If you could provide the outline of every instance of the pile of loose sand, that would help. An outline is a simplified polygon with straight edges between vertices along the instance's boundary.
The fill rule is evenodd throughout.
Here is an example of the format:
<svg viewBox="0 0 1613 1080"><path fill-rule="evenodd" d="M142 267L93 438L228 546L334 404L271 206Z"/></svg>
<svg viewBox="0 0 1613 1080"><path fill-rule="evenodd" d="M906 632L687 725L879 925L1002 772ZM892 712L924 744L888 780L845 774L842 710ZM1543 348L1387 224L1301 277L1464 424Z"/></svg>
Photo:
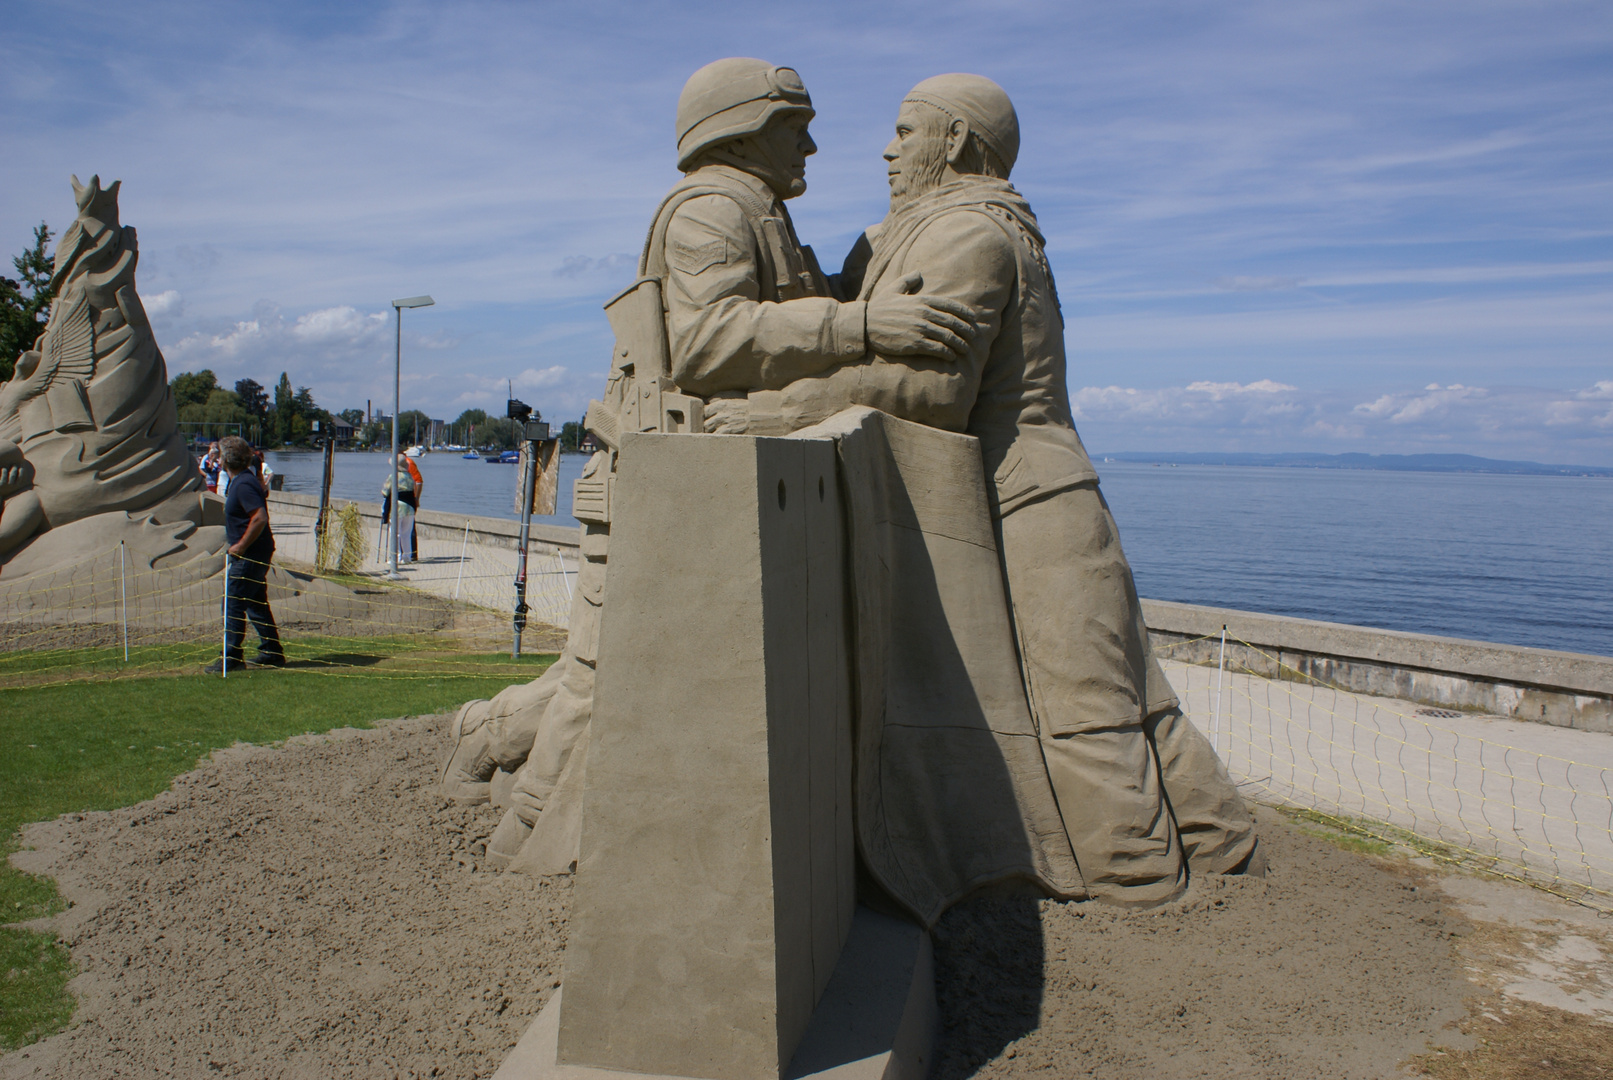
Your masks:
<svg viewBox="0 0 1613 1080"><path fill-rule="evenodd" d="M176 781L173 790L130 810L71 816L29 829L22 864L55 876L76 907L56 920L82 972L72 986L82 1000L75 1028L0 1060L0 1076L486 1077L498 1065L559 980L570 891L566 883L482 872L481 846L498 812L450 807L434 791L447 718L394 721L375 730L296 739L279 749L237 748ZM1461 1015L1466 984L1450 940L1463 924L1414 883L1270 818L1262 823L1273 869L1268 879L1210 881L1166 909L1140 913L1085 906L996 899L962 905L936 928L943 1032L936 1077L1101 1076L1109 1079L1394 1077L1399 1062L1434 1041L1460 1041L1445 1025Z"/></svg>

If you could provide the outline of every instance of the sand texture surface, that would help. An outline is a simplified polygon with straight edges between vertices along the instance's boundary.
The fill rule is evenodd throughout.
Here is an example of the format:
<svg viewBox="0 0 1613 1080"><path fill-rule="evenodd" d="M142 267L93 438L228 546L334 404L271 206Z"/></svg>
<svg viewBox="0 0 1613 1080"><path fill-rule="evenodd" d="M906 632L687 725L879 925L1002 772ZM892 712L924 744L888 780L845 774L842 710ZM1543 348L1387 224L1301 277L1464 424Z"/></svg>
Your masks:
<svg viewBox="0 0 1613 1080"><path fill-rule="evenodd" d="M278 748L235 748L177 780L170 791L128 810L67 817L29 829L19 865L50 871L73 902L62 930L82 973L71 986L81 999L75 1028L0 1060L0 1077L469 1077L490 1075L559 980L570 884L478 872L479 840L493 831L497 811L452 807L435 792L446 717L394 721L376 729L297 738Z"/></svg>
<svg viewBox="0 0 1613 1080"><path fill-rule="evenodd" d="M132 809L67 817L29 829L19 864L55 876L75 906L56 920L82 972L72 986L82 1001L73 1029L0 1059L0 1077L487 1077L560 980L569 885L482 871L481 847L499 812L448 806L434 791L447 718L435 717L221 753L159 797ZM1433 1041L1460 1044L1464 1037L1445 1026L1465 1014L1466 981L1452 939L1467 926L1437 892L1265 815L1263 826L1273 868L1266 881L1211 880L1163 910L1139 912L1013 899L972 901L948 914L937 930L938 990L945 1029L935 1077L1101 1077L1117 1080L1398 1076L1398 1064Z"/></svg>

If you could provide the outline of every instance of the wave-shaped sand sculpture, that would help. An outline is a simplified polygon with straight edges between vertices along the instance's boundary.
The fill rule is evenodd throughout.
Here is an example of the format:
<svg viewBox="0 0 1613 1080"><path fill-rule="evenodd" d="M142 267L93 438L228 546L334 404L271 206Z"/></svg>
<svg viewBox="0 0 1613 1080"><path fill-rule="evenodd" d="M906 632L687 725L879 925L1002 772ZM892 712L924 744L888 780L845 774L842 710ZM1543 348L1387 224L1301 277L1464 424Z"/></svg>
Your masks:
<svg viewBox="0 0 1613 1080"><path fill-rule="evenodd" d="M123 546L134 565L159 569L205 560L194 568L205 577L223 564L222 504L206 492L177 423L165 362L135 287L138 246L134 227L120 225L117 199L121 180L103 189L97 175L83 186L72 177L78 214L56 249L53 281L57 290L47 328L34 348L18 357L13 379L0 385L0 592L22 579L92 563Z"/></svg>

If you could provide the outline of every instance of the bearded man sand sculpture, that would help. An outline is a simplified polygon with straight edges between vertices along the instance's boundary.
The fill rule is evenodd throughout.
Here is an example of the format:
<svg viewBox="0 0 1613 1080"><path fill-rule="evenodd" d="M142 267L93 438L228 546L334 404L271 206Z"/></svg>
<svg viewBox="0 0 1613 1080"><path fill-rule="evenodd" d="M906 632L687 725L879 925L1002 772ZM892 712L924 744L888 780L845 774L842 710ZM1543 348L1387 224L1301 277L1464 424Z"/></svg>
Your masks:
<svg viewBox="0 0 1613 1080"><path fill-rule="evenodd" d="M980 76L953 74L924 80L905 97L885 153L892 189L892 213L852 253L841 279L863 299L906 288L917 275L925 294L954 298L985 314L968 359L959 366L883 356L750 396L745 409L707 418L711 428L763 435L799 429L853 404L979 437L1027 693L1068 834L1088 890L1096 896L1146 904L1179 892L1187 868L1216 874L1259 868L1252 821L1209 743L1185 718L1152 653L1116 527L1070 416L1061 312L1035 215L1007 179L1020 148L1017 115L1002 88Z"/></svg>
<svg viewBox="0 0 1613 1080"><path fill-rule="evenodd" d="M215 555L223 545L217 506L209 510L193 458L180 437L164 361L134 285L138 251L135 229L119 224L118 181L103 189L97 176L84 186L72 178L78 215L56 248L53 280L55 296L46 330L36 346L18 358L13 379L0 385L0 550L7 580L74 565L123 543L147 566L170 566L200 555ZM48 532L49 544L36 540Z"/></svg>
<svg viewBox="0 0 1613 1080"><path fill-rule="evenodd" d="M923 81L904 99L887 157L893 210L854 250L837 279L825 279L777 200L801 192L810 104L793 73L754 61L722 61L696 74L679 103L680 164L689 174L657 211L640 268L665 296L666 393L686 395L682 421L715 433L778 435L805 429L855 405L978 438L1024 695L1055 801L1052 867L1072 855L1079 873L1047 869L1029 874L1046 893L1153 904L1179 893L1189 873L1261 870L1251 819L1207 741L1184 717L1153 656L1115 526L1070 416L1060 310L1037 219L1007 179L1019 151L1018 117L1002 88L979 76L949 75ZM570 647L546 679L461 711L457 752L447 769L448 791L478 799L493 768L530 753L521 772L541 809L587 728L588 694L579 694L553 723L579 648ZM596 572L572 632L572 642L595 640L604 580L602 560L590 560ZM908 315L907 338L875 331L875 311ZM505 847L512 854L526 830L501 828ZM712 144L739 129L767 136ZM831 424L813 431L842 437L850 428ZM590 414L606 428L619 409ZM1038 806L1038 795L1021 790L1019 805ZM926 922L940 912L915 901ZM1021 779L1043 769L1012 766Z"/></svg>

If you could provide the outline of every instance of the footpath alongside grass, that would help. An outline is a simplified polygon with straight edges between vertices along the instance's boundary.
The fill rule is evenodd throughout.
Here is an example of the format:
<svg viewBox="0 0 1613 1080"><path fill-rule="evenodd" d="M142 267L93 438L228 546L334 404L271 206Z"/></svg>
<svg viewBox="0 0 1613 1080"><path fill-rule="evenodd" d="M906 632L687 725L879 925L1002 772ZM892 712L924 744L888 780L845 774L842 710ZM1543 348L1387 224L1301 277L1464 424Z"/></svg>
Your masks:
<svg viewBox="0 0 1613 1080"><path fill-rule="evenodd" d="M222 678L190 673L0 689L0 856L15 850L20 827L65 813L115 809L150 799L213 750L242 742L261 744L341 727L367 727L384 718L441 712L535 677L556 658L547 654L521 656L436 651L443 643L421 638L405 643L387 639L295 642L287 647L292 666L282 669L247 669ZM66 949L51 936L13 926L0 926L0 1049L12 1049L60 1030L71 1018L73 1002L65 987L73 969ZM52 881L20 873L0 858L0 923L14 923L54 914L63 906ZM100 650L85 650L82 659L88 672L106 664ZM50 665L72 664L75 657L57 650Z"/></svg>

